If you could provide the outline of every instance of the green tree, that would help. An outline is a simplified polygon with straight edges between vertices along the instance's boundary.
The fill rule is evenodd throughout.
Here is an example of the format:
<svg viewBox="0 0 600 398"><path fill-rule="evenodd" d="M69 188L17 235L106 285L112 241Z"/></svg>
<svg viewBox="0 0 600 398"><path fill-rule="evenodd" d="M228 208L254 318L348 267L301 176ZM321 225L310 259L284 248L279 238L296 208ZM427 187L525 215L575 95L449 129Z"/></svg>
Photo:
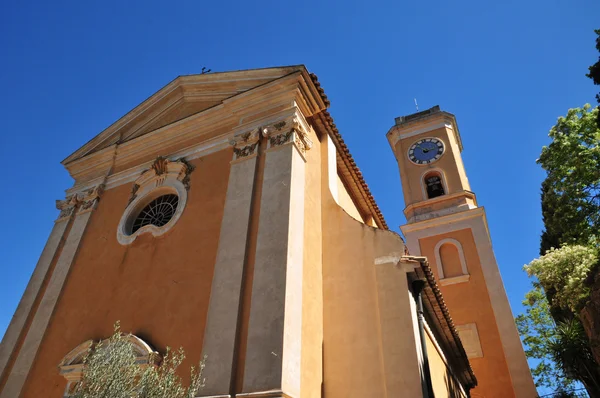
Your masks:
<svg viewBox="0 0 600 398"><path fill-rule="evenodd" d="M565 117L560 117L549 133L552 142L543 148L538 162L548 174L542 185L542 209L545 228L541 240L540 254L545 254L552 246L557 248L564 244L588 244L593 237L597 235L600 228L600 131L596 121L599 111L588 104L581 108L570 109Z"/></svg>
<svg viewBox="0 0 600 398"><path fill-rule="evenodd" d="M558 249L551 249L543 256L530 262L524 268L528 275L536 277L540 285L546 292L550 291L554 292L550 298L550 306L567 310L573 314L578 314L589 299L590 287L585 283L590 273L596 266L598 262L598 252L595 247L576 245L565 245Z"/></svg>
<svg viewBox="0 0 600 398"><path fill-rule="evenodd" d="M204 361L200 362L200 367L191 369L191 381L189 387L184 387L181 379L177 373L177 369L186 357L182 348L175 352L167 348L167 352L161 363L156 366L141 366L136 363L136 356L133 345L121 331L117 322L114 334L108 339L93 346L84 359L84 368L81 382L78 383L72 396L78 398L194 398L196 391L203 385L202 374L204 367Z"/></svg>
<svg viewBox="0 0 600 398"><path fill-rule="evenodd" d="M600 376L587 342L587 338L579 320L575 318L568 321L556 323L552 317L546 295L542 288L538 284L534 289L527 293L523 304L527 312L516 317L516 323L524 344L527 357L537 362L536 366L531 369L537 387L544 387L555 391L555 396L565 397L576 397L581 395L576 393L577 381L582 382L590 397L600 397L600 389L598 383Z"/></svg>
<svg viewBox="0 0 600 398"><path fill-rule="evenodd" d="M600 85L600 56L596 63L589 67L589 72L586 76L593 80L595 85ZM600 29L594 31L597 35L596 42L596 48L600 53ZM600 129L600 112L597 116L597 124ZM596 97L598 103L600 104L600 94L597 94Z"/></svg>
<svg viewBox="0 0 600 398"><path fill-rule="evenodd" d="M553 342L557 339L557 330L555 322L550 313L549 304L542 289L539 285L527 293L523 302L526 312L517 316L516 321L518 330L523 340L527 357L536 361L538 365L531 369L537 387L545 387L557 391L572 391L575 387L574 381L562 367L554 360L555 354Z"/></svg>

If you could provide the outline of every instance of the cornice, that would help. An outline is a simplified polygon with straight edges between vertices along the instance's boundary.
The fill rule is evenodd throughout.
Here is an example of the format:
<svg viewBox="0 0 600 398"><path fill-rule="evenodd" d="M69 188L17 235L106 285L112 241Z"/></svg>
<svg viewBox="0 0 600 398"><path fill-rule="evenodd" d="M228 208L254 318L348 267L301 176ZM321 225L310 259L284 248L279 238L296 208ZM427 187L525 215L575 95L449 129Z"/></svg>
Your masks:
<svg viewBox="0 0 600 398"><path fill-rule="evenodd" d="M386 135L391 146L394 149L398 141L408 138L426 133L441 128L446 128L452 131L458 144L460 152L463 148L462 143L456 119L454 115L448 112L440 111L427 117L406 122L401 125L395 125L390 128Z"/></svg>
<svg viewBox="0 0 600 398"><path fill-rule="evenodd" d="M320 126L324 131L325 134L328 134L335 146L338 157L336 160L337 166L349 188L351 189L353 198L358 202L361 214L371 216L379 228L388 229L386 222L370 191L368 186L350 153L330 114L325 110L316 115L313 119L316 126Z"/></svg>
<svg viewBox="0 0 600 398"><path fill-rule="evenodd" d="M282 112L303 114L301 104L307 102L301 95L299 79L303 79L302 73L296 72L236 96L216 106L120 144L116 144L71 162L65 166L76 181L76 185L109 173L110 169L118 168L156 154L165 148L175 148L179 145L185 145L186 142L206 136L208 141L221 141L220 147L225 148L222 144L231 139L235 134L244 132L253 125L257 126L276 117ZM200 143L186 146L188 150L194 151L194 148L204 146ZM204 152L201 148L199 152Z"/></svg>
<svg viewBox="0 0 600 398"><path fill-rule="evenodd" d="M173 160L181 158L193 160L213 153L240 145L244 135L265 126L271 125L281 120L296 119L305 131L309 131L311 127L303 116L298 108L292 107L268 115L256 120L236 126L228 132L205 141L188 146L169 154L168 159ZM111 189L124 184L132 182L145 170L150 168L154 160L145 161L127 169L113 174L106 175L110 167L110 161L116 145L96 154L102 155L103 162L96 163L86 157L90 169L96 167L102 170L94 172L99 176L89 180L84 180L79 183L77 182L65 192L69 195L90 188L105 181L106 189Z"/></svg>
<svg viewBox="0 0 600 398"><path fill-rule="evenodd" d="M469 219L477 217L482 217L486 223L486 230L487 228L487 223L485 220L485 211L483 207L479 207L439 217L417 222L400 226L401 230L404 235L415 233L424 230L436 227L440 225L456 224Z"/></svg>
<svg viewBox="0 0 600 398"><path fill-rule="evenodd" d="M222 101L228 98L253 89L267 82L300 72L308 77L308 73L303 65L296 66L258 69L251 70L180 76L173 80L122 117L61 162L66 165L77 159L82 157L97 149L101 145L110 145L121 141L125 137L129 137L136 134L141 129L158 118L170 107L180 101L187 99L201 99L205 101ZM141 126L133 126L132 125L138 119L144 119ZM128 126L133 127L133 131L128 131L126 135L121 131ZM159 104L170 96L176 97L165 104Z"/></svg>
<svg viewBox="0 0 600 398"><path fill-rule="evenodd" d="M464 197L471 199L476 203L476 196L473 192L464 190L464 191L457 192L450 194L444 195L429 199L413 203L405 207L404 212L405 214L409 212L413 211L418 208L431 206L440 203L452 200L457 198Z"/></svg>

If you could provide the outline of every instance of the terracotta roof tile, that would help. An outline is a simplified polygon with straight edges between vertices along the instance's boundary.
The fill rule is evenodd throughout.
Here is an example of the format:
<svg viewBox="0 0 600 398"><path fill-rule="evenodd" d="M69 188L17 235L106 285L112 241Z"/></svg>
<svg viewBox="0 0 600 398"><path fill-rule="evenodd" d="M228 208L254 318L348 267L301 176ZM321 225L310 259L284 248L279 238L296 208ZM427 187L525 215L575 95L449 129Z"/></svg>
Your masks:
<svg viewBox="0 0 600 398"><path fill-rule="evenodd" d="M444 335L446 342L452 351L456 360L458 360L458 365L462 372L461 379L468 387L472 388L477 385L477 380L461 341L453 321L441 292L437 284L433 273L428 262L420 263L421 267L417 269L417 274L427 280L427 286L424 290L430 312L435 315Z"/></svg>
<svg viewBox="0 0 600 398"><path fill-rule="evenodd" d="M326 109L318 114L337 148L344 165L348 168L349 173L353 176L357 187L366 205L380 228L385 229L389 229L387 224L364 178L362 173L359 169L340 133L335 124L332 117ZM330 106L330 102L325 93L317 77L314 73L310 73L311 80L320 94L323 101L328 108Z"/></svg>

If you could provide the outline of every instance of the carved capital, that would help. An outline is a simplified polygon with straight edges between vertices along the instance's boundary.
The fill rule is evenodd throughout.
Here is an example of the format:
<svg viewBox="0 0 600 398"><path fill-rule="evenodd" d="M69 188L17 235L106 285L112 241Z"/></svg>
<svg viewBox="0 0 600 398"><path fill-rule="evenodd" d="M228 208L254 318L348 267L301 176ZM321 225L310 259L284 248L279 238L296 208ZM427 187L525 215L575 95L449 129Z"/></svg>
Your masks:
<svg viewBox="0 0 600 398"><path fill-rule="evenodd" d="M56 207L60 212L56 222L62 221L71 217L74 213L77 205L78 205L77 196L76 194L68 196L65 200L56 200Z"/></svg>
<svg viewBox="0 0 600 398"><path fill-rule="evenodd" d="M250 131L239 136L239 138L235 140L234 149L234 161L243 158L249 158L255 155L256 153L260 137L259 130L258 128Z"/></svg>
<svg viewBox="0 0 600 398"><path fill-rule="evenodd" d="M303 156L306 151L312 148L313 142L308 138L307 129L307 123L297 115L274 123L268 126L263 129L263 134L268 137L269 144L269 148L293 143L296 147Z"/></svg>
<svg viewBox="0 0 600 398"><path fill-rule="evenodd" d="M81 214L95 209L97 203L104 190L104 185L102 184L84 191L75 193L67 197L63 200L56 200L56 208L61 211L56 221L56 222L68 219L75 214Z"/></svg>
<svg viewBox="0 0 600 398"><path fill-rule="evenodd" d="M100 197L104 191L104 184L101 184L88 190L81 194L81 200L80 198L81 203L78 209L77 214L82 214L91 211L95 209L100 198Z"/></svg>

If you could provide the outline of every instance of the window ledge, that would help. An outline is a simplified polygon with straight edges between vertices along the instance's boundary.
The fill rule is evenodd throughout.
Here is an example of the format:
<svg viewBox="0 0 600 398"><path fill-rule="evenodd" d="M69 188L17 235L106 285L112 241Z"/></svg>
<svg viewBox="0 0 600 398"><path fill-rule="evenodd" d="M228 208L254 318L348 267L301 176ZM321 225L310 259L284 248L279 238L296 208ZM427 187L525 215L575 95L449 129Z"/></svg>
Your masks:
<svg viewBox="0 0 600 398"><path fill-rule="evenodd" d="M462 275L454 277L447 278L441 279L439 281L440 285L444 286L449 285L468 282L470 278L470 274L465 274L467 275Z"/></svg>

